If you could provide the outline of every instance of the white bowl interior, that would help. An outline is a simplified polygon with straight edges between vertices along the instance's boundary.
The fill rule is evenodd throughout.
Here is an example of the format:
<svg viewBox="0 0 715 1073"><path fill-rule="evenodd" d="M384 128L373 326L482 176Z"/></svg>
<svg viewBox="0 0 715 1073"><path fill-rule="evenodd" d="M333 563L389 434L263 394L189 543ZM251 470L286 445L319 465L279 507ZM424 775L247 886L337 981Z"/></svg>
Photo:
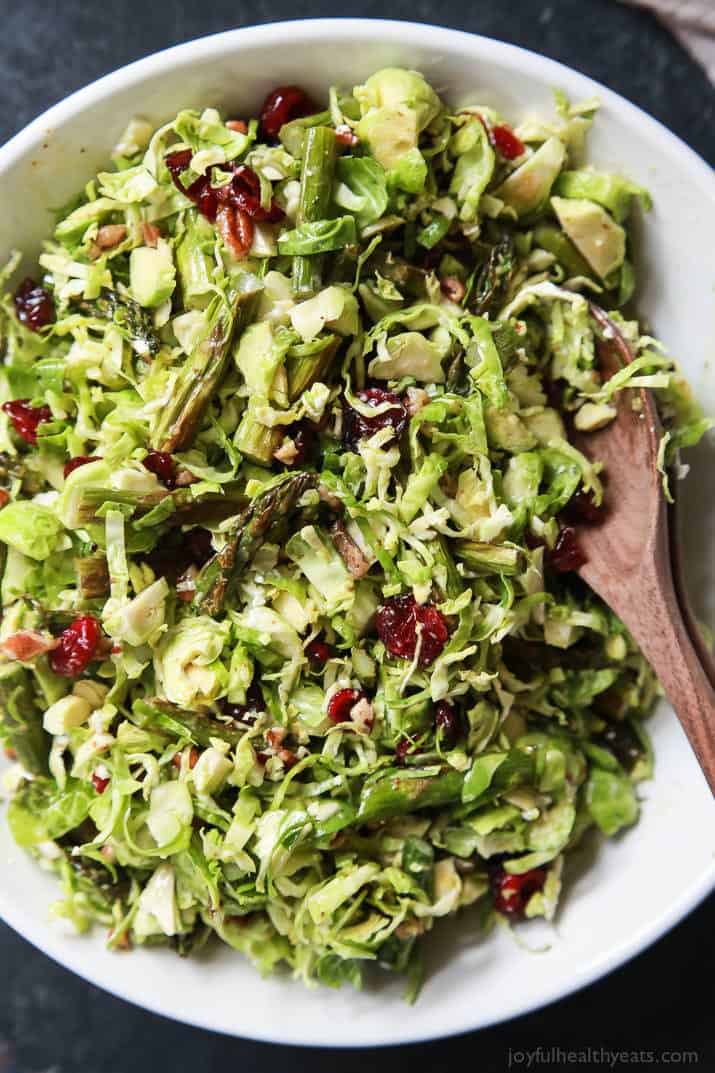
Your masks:
<svg viewBox="0 0 715 1073"><path fill-rule="evenodd" d="M710 268L715 239L715 182L707 167L671 134L629 104L575 72L512 46L447 30L413 24L352 20L324 20L271 25L207 38L146 59L100 81L47 113L0 151L0 256L16 247L28 252L27 271L52 223L47 207L60 206L108 161L109 151L131 115L142 115L158 125L182 107L217 105L237 116L254 113L266 92L277 84L298 82L319 98L333 82L350 86L387 63L420 69L453 105L477 101L496 104L510 119L550 111L555 86L577 99L599 94L603 105L589 143L589 160L627 174L651 189L656 207L642 227L640 308L679 359L698 396L714 412L715 295ZM128 957L105 952L100 935L78 938L48 919L48 907L57 892L56 883L14 846L4 823L0 823L0 913L11 925L57 960L114 993L169 1016L228 1033L281 1042L341 1045L397 1043L460 1032L502 1020L561 996L617 966L671 926L706 894L714 883L715 813L709 792L671 709L663 702L650 724L658 761L655 781L643 788L643 814L638 826L609 844L585 849L569 871L568 893L554 929L526 930L527 944L548 949L531 956L505 933L481 937L473 914L436 929L431 942L432 973L416 1007L402 1004L399 984L387 983L362 993L307 990L286 979L261 980L239 956L216 948L208 959L181 961L168 951L138 951ZM686 561L698 612L714 626L715 569L709 548L715 513L713 443L694 452L684 500Z"/></svg>

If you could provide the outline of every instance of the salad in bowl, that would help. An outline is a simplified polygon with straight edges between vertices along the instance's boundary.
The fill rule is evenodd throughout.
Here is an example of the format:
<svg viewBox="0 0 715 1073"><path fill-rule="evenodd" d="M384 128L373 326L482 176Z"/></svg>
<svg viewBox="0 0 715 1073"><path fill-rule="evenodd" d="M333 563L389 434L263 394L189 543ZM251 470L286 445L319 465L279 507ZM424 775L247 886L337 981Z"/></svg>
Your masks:
<svg viewBox="0 0 715 1073"><path fill-rule="evenodd" d="M422 937L443 918L468 909L489 925L555 915L564 861L591 827L610 837L638 821L637 783L651 774L652 755L644 722L659 692L655 677L620 621L580 580L579 527L599 524L605 473L573 444L614 420L616 393L643 385L654 390L664 427L661 469L708 427L669 354L633 318L629 220L650 198L641 185L584 164L585 143L599 103L556 96L553 114L516 125L480 102L453 112L418 72L385 67L351 90L336 87L320 102L291 84L272 91L257 117L187 109L159 128L132 118L108 166L59 212L34 276L16 282L17 254L7 264L2 306L0 733L13 764L3 777L11 833L62 885L54 911L82 930L99 923L113 948L164 943L187 955L215 937L250 958L262 973L287 969L306 983L360 986L371 964L404 975L409 999L420 991ZM607 380L600 359L616 336L626 341L634 360Z"/></svg>

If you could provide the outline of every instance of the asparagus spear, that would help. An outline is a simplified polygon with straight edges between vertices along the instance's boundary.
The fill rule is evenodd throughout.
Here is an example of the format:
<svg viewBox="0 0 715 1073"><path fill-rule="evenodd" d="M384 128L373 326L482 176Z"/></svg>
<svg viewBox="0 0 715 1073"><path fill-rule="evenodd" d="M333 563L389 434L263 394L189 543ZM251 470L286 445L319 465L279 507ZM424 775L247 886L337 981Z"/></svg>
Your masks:
<svg viewBox="0 0 715 1073"><path fill-rule="evenodd" d="M246 322L252 309L255 292L235 293L229 309L222 307L209 337L198 345L182 370L176 384L173 396L162 416L154 436L154 446L162 452L171 453L187 449L191 444L200 424L206 407L220 383L227 365L232 340L240 322Z"/></svg>
<svg viewBox="0 0 715 1073"><path fill-rule="evenodd" d="M255 498L239 518L231 538L224 549L219 552L203 567L196 580L195 604L201 612L211 615L218 613L229 590L252 559L273 525L282 520L293 511L302 494L308 489L317 486L318 474L299 472L289 475L283 480Z"/></svg>
<svg viewBox="0 0 715 1073"><path fill-rule="evenodd" d="M104 289L96 300L80 302L80 308L83 313L111 320L125 332L132 346L140 355L152 358L158 354L161 344L149 314L136 302L128 296L121 296L114 290Z"/></svg>
<svg viewBox="0 0 715 1073"><path fill-rule="evenodd" d="M189 738L194 744L204 747L209 747L211 738L217 738L235 747L245 733L246 728L235 719L219 720L207 713L188 712L166 701L152 697L149 701L138 700L134 703L132 711L135 721L142 727L162 730L178 738Z"/></svg>
<svg viewBox="0 0 715 1073"><path fill-rule="evenodd" d="M296 221L298 226L323 219L327 216L330 205L337 152L335 132L325 125L308 128L305 136L299 207ZM320 288L322 275L322 255L293 257L293 291L304 296L314 293Z"/></svg>
<svg viewBox="0 0 715 1073"><path fill-rule="evenodd" d="M90 486L82 488L77 496L73 517L75 528L99 521L97 512L104 503L133 507L135 517L143 517L155 509L166 505L165 516L160 519L170 525L190 525L223 520L246 507L246 500L238 481L225 484L223 492L208 492L195 497L187 487L172 490L162 490L145 494Z"/></svg>
<svg viewBox="0 0 715 1073"><path fill-rule="evenodd" d="M89 600L104 597L109 594L109 577L106 557L102 554L97 554L86 557L75 559L75 565L78 581L78 588L82 599Z"/></svg>
<svg viewBox="0 0 715 1073"><path fill-rule="evenodd" d="M455 549L457 556L463 560L469 568L481 575L497 573L510 576L516 574L520 567L520 552L516 547L497 545L474 541L465 540L456 542Z"/></svg>
<svg viewBox="0 0 715 1073"><path fill-rule="evenodd" d="M49 740L42 726L42 715L35 698L30 670L14 663L0 667L0 734L6 743L15 753L25 769L34 774L46 774L49 754Z"/></svg>
<svg viewBox="0 0 715 1073"><path fill-rule="evenodd" d="M298 158L303 157L306 134L310 128L329 123L331 118L329 110L312 115L298 118L287 123L282 126L279 133L279 138L286 149L292 156Z"/></svg>
<svg viewBox="0 0 715 1073"><path fill-rule="evenodd" d="M291 404L316 381L324 380L342 340L337 336L331 335L324 340L319 341L324 344L321 348L311 347L311 351L289 359L287 367L288 379L288 394Z"/></svg>
<svg viewBox="0 0 715 1073"><path fill-rule="evenodd" d="M504 297L516 265L514 242L510 234L506 234L492 247L485 262L475 277L473 294L469 295L468 306L480 315L492 309L496 302Z"/></svg>
<svg viewBox="0 0 715 1073"><path fill-rule="evenodd" d="M463 774L454 770L449 770L437 775L426 775L417 770L408 772L395 771L363 789L360 799L356 823L361 823L400 815L417 809L449 804L460 800L464 778Z"/></svg>
<svg viewBox="0 0 715 1073"><path fill-rule="evenodd" d="M259 465L270 466L273 462L275 451L279 449L284 435L284 430L281 426L269 427L262 424L253 417L248 408L243 416L235 438L235 446L242 456Z"/></svg>

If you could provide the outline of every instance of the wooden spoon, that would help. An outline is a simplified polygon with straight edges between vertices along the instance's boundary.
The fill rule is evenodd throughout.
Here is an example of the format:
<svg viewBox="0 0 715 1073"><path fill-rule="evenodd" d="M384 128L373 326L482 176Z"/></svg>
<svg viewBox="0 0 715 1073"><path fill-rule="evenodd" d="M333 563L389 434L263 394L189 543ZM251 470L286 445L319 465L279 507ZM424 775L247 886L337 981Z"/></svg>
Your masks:
<svg viewBox="0 0 715 1073"><path fill-rule="evenodd" d="M715 690L686 626L674 585L670 552L667 508L656 457L663 430L651 394L643 388L623 390L616 395L617 417L602 430L576 436L577 445L590 459L603 461L606 475L603 518L595 525L578 526L578 542L588 561L578 570L583 580L619 615L653 668L683 727L711 789L715 795ZM606 378L632 359L631 349L613 321L597 306L591 305L591 314L604 336L598 347L602 373ZM700 652L707 658L707 651L699 638Z"/></svg>

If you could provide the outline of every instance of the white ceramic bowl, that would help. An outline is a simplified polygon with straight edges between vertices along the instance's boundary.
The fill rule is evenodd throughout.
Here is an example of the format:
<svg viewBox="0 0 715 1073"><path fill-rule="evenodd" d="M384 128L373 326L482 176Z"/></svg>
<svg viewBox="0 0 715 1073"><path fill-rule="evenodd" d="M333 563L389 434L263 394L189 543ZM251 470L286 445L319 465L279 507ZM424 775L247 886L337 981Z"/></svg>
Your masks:
<svg viewBox="0 0 715 1073"><path fill-rule="evenodd" d="M567 68L511 45L431 26L383 21L317 20L268 25L205 38L144 59L94 83L48 111L0 150L0 256L18 246L32 259L51 222L46 208L63 204L106 160L128 117L140 113L159 125L182 107L217 104L238 115L254 114L268 89L296 81L319 98L333 82L351 86L387 63L419 68L454 105L475 101L494 103L509 117L551 110L553 86L576 99L598 95L603 105L590 142L590 160L630 175L653 191L655 208L643 229L641 307L681 361L698 394L715 410L715 385L707 364L715 348L715 296L711 269L715 235L715 180L709 168L672 134L626 101ZM657 758L657 778L643 789L643 814L639 825L571 869L565 900L546 952L530 955L504 932L484 938L469 913L433 932L430 977L416 1007L402 1004L399 984L388 983L364 993L307 990L288 979L261 980L241 957L224 948L201 960L180 960L170 951L137 951L129 955L107 953L100 935L79 938L48 919L48 906L57 895L56 883L17 849L0 820L0 914L21 934L65 966L115 994L170 1017L226 1033L271 1041L323 1045L376 1045L420 1040L473 1029L517 1015L563 996L620 965L669 929L705 896L715 883L715 807L681 730L668 706L662 703L651 724ZM712 616L715 573L708 547L714 524L713 467L696 455L688 499L687 557L700 599L699 610ZM544 932L526 931L527 943L541 947Z"/></svg>

